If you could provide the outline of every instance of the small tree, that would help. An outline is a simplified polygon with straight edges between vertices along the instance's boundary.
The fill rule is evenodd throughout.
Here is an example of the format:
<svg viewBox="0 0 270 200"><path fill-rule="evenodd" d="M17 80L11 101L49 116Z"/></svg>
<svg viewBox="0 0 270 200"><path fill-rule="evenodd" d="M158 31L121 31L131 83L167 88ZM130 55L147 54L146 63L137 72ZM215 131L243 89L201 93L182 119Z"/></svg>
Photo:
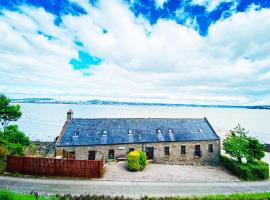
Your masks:
<svg viewBox="0 0 270 200"><path fill-rule="evenodd" d="M7 127L9 123L9 122L18 120L21 116L22 114L20 110L20 106L18 105L11 105L10 103L10 99L9 99L4 95L0 95L0 122L3 128Z"/></svg>
<svg viewBox="0 0 270 200"><path fill-rule="evenodd" d="M1 150L1 154L4 158L7 154L16 155L23 155L24 153L24 149L25 147L30 145L30 141L28 137L21 131L19 129L17 125L9 125L10 122L18 120L21 116L22 114L20 110L20 106L18 105L11 105L10 103L10 99L3 95L0 95L0 122L3 129L0 129L0 144L2 148Z"/></svg>
<svg viewBox="0 0 270 200"><path fill-rule="evenodd" d="M232 129L223 141L223 145L225 152L231 156L231 157L235 158L239 161L241 161L244 156L245 158L246 153L246 149L248 142L247 137L247 133L244 128L240 128L242 127L238 124L234 129L233 131Z"/></svg>
<svg viewBox="0 0 270 200"><path fill-rule="evenodd" d="M5 131L0 131L0 145L4 147L8 150L8 154L13 155L24 155L24 147L28 146L30 145L30 141L29 139L24 133L19 130L17 125L9 125L3 130Z"/></svg>
<svg viewBox="0 0 270 200"><path fill-rule="evenodd" d="M19 129L17 125L8 125L4 130L4 132L0 132L0 137L7 141L9 143L21 144L23 146L28 146L30 145L30 141L28 137L21 131Z"/></svg>
<svg viewBox="0 0 270 200"><path fill-rule="evenodd" d="M247 162L251 162L255 160L259 160L264 157L264 148L263 144L260 143L259 140L253 137L248 137L247 135L248 131L247 131L238 124L234 129L230 131L230 132L223 141L223 145L225 152L231 156L231 157L235 158L239 161L243 160L242 159L242 158L246 158Z"/></svg>
<svg viewBox="0 0 270 200"><path fill-rule="evenodd" d="M248 162L251 162L255 160L261 160L264 156L265 155L264 150L264 145L260 143L260 142L257 138L249 137L248 138L248 145L246 151L246 158Z"/></svg>

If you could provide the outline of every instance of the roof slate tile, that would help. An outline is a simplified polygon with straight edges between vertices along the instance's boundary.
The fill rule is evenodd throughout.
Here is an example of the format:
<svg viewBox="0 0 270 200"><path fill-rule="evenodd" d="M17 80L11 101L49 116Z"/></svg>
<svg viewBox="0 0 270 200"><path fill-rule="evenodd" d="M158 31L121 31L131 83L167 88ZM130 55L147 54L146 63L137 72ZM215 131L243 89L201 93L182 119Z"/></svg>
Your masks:
<svg viewBox="0 0 270 200"><path fill-rule="evenodd" d="M160 142L160 137L158 134L158 130L160 130L165 142L172 142L173 140L168 130L171 130L174 137L174 141L189 141L212 140L219 140L219 138L214 131L206 118L197 119L187 118L105 118L87 119L75 118L70 121L68 121L64 131L63 137L61 139L59 146L78 146L91 145L114 144L143 143L151 143ZM133 136L132 139L129 135L130 130ZM106 140L103 135L106 130ZM75 137L74 135L79 135Z"/></svg>

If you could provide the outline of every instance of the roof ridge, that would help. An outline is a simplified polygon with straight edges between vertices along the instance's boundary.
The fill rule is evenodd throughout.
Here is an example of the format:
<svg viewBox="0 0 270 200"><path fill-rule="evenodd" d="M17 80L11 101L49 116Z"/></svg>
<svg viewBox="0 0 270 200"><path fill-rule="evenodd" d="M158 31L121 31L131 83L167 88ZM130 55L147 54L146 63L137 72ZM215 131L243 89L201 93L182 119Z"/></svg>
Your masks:
<svg viewBox="0 0 270 200"><path fill-rule="evenodd" d="M190 120L188 119L197 120L204 120L204 117L200 118L151 118L153 117L147 118L123 118L125 117L121 118L106 118L102 117L100 118L73 118L72 120L76 119L91 120L97 119L110 120L114 120L119 119L123 120L124 119L131 120L138 119L142 120L151 119L175 119Z"/></svg>

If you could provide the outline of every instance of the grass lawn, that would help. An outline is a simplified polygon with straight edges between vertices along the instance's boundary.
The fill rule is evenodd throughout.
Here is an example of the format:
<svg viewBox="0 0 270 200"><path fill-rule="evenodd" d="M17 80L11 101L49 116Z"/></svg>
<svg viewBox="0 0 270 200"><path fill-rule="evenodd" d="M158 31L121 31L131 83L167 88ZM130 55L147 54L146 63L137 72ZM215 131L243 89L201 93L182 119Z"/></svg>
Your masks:
<svg viewBox="0 0 270 200"><path fill-rule="evenodd" d="M0 200L36 200L36 196L33 194L24 194L11 191L7 190L0 190ZM56 197L40 196L39 195L38 200L58 200L60 199Z"/></svg>
<svg viewBox="0 0 270 200"><path fill-rule="evenodd" d="M220 195L210 195L204 196L182 197L173 197L157 198L143 197L139 200L232 200L269 200L270 198L270 192L266 192L264 193L246 193L242 194ZM93 200L91 199L98 200L131 200L131 198L119 197L102 196L90 195L72 196L68 194L67 195L55 196L42 196L42 195L38 197L38 200ZM0 200L36 200L36 198L35 194L25 194L14 192L7 190L1 190L0 188Z"/></svg>

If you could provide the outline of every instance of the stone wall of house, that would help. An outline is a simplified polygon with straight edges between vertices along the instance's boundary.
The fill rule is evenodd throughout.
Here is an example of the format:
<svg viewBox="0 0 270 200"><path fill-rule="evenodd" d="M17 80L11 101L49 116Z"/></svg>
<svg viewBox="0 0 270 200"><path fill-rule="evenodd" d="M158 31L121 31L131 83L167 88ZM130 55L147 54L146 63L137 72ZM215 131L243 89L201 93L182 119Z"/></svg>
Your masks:
<svg viewBox="0 0 270 200"><path fill-rule="evenodd" d="M83 160L88 159L88 151L95 151L101 153L107 162L108 158L109 150L114 150L115 159L121 158L125 158L130 148L133 148L139 150L144 150L148 147L154 147L154 159L153 159L155 163L170 164L194 164L198 165L205 164L214 165L219 163L220 157L220 141L192 141L188 142L163 142L157 143L135 144L111 145L87 146L81 147L77 147L65 148L65 150L73 152L75 151L75 155L76 159ZM200 145L201 157L195 157L194 154L195 149L195 145ZM181 154L181 146L186 146L186 154ZM169 147L169 156L166 157L164 147ZM213 152L209 152L208 145L213 144ZM59 153L61 152L63 148L58 147L56 151Z"/></svg>
<svg viewBox="0 0 270 200"><path fill-rule="evenodd" d="M220 159L220 141L200 141L196 142L180 142L166 143L146 144L145 146L147 147L154 146L154 159L155 163L174 164L186 164L199 165L203 164L210 165L215 165L219 163ZM194 153L195 151L195 145L200 145L201 155L201 157L195 157ZM169 147L169 156L166 156L164 150L165 146ZM186 152L185 154L181 154L181 146L186 146ZM209 143L213 145L213 152L209 152L208 147Z"/></svg>

